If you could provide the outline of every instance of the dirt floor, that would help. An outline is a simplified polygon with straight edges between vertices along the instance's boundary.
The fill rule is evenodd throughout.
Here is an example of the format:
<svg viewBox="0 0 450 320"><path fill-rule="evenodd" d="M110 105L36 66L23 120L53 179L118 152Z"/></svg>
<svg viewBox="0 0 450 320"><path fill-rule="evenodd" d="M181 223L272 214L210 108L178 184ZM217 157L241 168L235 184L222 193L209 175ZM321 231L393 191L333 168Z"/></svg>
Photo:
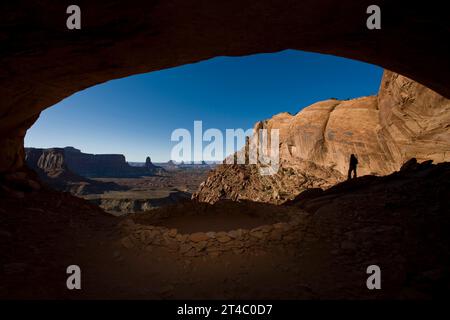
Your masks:
<svg viewBox="0 0 450 320"><path fill-rule="evenodd" d="M232 230L241 229L252 229L267 224L271 224L284 221L285 217L277 217L277 211L280 211L280 207L257 203L236 203L229 201L225 201L218 205L213 206L205 204L192 209L189 205L190 201L186 201L177 206L172 206L158 209L155 213L166 213L168 217L157 217L151 212L144 214L136 214L128 216L140 224L160 226L177 229L179 233L185 233L206 232L211 231L216 232L223 231L227 232Z"/></svg>

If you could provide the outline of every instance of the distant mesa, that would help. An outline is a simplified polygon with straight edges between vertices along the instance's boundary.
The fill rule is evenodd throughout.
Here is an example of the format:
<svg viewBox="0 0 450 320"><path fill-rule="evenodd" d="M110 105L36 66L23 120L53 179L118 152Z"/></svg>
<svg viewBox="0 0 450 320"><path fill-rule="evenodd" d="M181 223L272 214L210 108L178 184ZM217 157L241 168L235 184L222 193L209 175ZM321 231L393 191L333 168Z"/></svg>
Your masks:
<svg viewBox="0 0 450 320"><path fill-rule="evenodd" d="M194 169L207 170L212 169L216 167L217 163L213 162L207 163L209 162L204 161L196 162L187 162L183 161L179 162L176 162L172 160L170 160L164 163L158 163L158 165L168 171L181 170L185 169L187 170Z"/></svg>
<svg viewBox="0 0 450 320"><path fill-rule="evenodd" d="M83 177L96 178L115 177L113 178L130 177L149 176L162 173L164 169L154 165L151 161L150 157L147 157L145 166L141 167L133 166L127 163L124 155L120 154L92 154L84 153L80 150L73 147L66 147L64 148L53 148L47 149L29 148L25 148L26 158L28 166L34 169L38 168L46 172L65 171L69 170L70 172Z"/></svg>
<svg viewBox="0 0 450 320"><path fill-rule="evenodd" d="M35 148L25 148L27 166L37 173L41 181L45 184L56 190L70 192L76 195L93 194L102 193L106 190L113 191L119 191L126 190L126 188L113 182L106 182L96 181L80 175L74 172L68 167L66 159L66 153L64 148L37 149ZM69 152L81 152L74 148L70 148Z"/></svg>

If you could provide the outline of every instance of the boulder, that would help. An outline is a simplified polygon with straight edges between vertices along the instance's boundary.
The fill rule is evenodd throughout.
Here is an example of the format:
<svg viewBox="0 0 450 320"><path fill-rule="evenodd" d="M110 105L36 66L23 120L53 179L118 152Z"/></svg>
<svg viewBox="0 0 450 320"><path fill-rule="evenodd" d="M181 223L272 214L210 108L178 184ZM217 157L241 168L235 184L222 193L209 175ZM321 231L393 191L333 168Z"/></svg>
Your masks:
<svg viewBox="0 0 450 320"><path fill-rule="evenodd" d="M122 246L126 248L126 249L130 249L134 247L134 244L132 240L128 237L123 237L125 238L122 238L121 242Z"/></svg>
<svg viewBox="0 0 450 320"><path fill-rule="evenodd" d="M411 159L407 161L401 166L400 171L401 172L409 171L414 170L418 167L418 163L416 158L411 158Z"/></svg>
<svg viewBox="0 0 450 320"><path fill-rule="evenodd" d="M203 241L207 241L209 239L208 235L202 232L196 232L198 233L194 233L189 236L189 240L196 243L199 242Z"/></svg>

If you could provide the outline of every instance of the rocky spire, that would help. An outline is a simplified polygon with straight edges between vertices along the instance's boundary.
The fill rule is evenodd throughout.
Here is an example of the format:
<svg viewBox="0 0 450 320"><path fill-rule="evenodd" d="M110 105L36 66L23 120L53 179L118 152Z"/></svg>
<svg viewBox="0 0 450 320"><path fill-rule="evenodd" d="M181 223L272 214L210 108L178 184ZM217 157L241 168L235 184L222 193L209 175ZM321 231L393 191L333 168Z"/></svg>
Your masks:
<svg viewBox="0 0 450 320"><path fill-rule="evenodd" d="M152 165L151 159L148 155L146 158L145 165L146 168L150 168L153 167L153 163Z"/></svg>

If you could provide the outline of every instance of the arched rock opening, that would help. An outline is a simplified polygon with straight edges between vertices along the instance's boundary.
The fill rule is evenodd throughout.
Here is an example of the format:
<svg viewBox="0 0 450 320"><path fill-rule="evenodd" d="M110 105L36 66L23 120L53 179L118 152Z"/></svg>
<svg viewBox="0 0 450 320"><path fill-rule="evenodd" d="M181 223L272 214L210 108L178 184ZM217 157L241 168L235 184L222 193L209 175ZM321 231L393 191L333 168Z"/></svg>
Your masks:
<svg viewBox="0 0 450 320"><path fill-rule="evenodd" d="M450 89L448 83L450 47L448 40L449 21L446 11L437 4L405 4L401 1L377 1L382 10L382 30L370 30L366 28L366 9L373 1L331 0L280 1L270 0L188 1L182 0L154 1L78 1L82 11L82 30L67 30L65 22L68 3L45 0L31 3L15 2L0 10L1 37L2 43L0 85L0 172L13 171L24 165L23 138L27 129L33 124L41 111L73 93L102 82L135 74L162 69L224 55L236 56L264 52L274 52L286 49L296 49L331 54L373 63L410 77L449 98Z"/></svg>

